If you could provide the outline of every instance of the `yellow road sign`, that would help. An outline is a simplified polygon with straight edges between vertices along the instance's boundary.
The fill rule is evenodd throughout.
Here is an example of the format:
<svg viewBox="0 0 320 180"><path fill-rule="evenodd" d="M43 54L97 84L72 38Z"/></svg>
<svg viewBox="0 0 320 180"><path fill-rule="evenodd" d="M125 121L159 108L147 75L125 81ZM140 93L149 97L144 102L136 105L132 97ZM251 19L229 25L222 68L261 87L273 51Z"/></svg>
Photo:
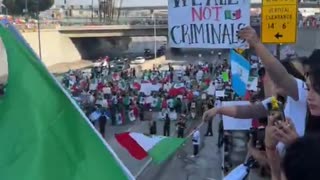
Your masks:
<svg viewBox="0 0 320 180"><path fill-rule="evenodd" d="M297 1L291 0L263 0L262 11L262 17L261 38L263 43L272 43L276 44L283 43L296 43L297 27Z"/></svg>

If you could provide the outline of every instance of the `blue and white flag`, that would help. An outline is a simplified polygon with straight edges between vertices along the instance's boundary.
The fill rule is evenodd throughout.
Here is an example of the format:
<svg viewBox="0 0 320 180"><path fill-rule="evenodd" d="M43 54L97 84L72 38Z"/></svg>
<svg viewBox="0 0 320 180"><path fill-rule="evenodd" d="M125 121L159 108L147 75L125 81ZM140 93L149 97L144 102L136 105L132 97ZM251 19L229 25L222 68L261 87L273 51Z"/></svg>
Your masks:
<svg viewBox="0 0 320 180"><path fill-rule="evenodd" d="M236 94L240 96L245 96L247 88L248 78L249 80L250 67L250 63L242 56L237 53L233 50L231 50L230 55L231 65L232 83L232 87Z"/></svg>

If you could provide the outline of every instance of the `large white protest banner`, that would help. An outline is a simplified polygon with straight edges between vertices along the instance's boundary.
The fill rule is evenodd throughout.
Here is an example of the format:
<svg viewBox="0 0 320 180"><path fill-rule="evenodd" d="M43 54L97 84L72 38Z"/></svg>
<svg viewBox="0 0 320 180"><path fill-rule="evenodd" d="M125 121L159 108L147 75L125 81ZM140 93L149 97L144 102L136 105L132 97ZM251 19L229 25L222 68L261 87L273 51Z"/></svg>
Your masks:
<svg viewBox="0 0 320 180"><path fill-rule="evenodd" d="M250 25L250 0L172 0L168 0L169 43L171 47L180 48L224 48L228 49L235 48L247 48L248 46L246 42L238 38L237 33L240 29Z"/></svg>

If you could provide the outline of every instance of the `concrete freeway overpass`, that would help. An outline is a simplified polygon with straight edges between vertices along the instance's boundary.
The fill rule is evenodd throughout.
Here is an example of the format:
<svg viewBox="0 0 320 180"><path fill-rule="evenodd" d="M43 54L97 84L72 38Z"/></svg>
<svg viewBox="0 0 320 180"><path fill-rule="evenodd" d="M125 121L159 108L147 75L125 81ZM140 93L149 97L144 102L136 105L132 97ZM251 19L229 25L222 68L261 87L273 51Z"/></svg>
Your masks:
<svg viewBox="0 0 320 180"><path fill-rule="evenodd" d="M95 56L103 56L103 54L122 53L127 50L134 36L154 36L154 30L152 25L146 26L141 26L120 25L116 26L105 26L93 27L89 26L75 27L63 27L59 29L45 30L41 30L42 54L43 60L47 66L63 62L73 62L82 59L90 59ZM320 33L319 29L299 29L298 32L297 43L295 46L298 50L298 54L308 55L312 49L320 48ZM38 52L38 32L23 32L22 34L34 50ZM168 32L168 27L165 25L157 27L157 36L167 36Z"/></svg>
<svg viewBox="0 0 320 180"><path fill-rule="evenodd" d="M119 10L129 10L127 11L136 10L164 10L168 9L168 6L142 6L140 7L123 7ZM302 2L300 3L299 4L299 8L318 8L320 7L320 3L318 2ZM260 8L262 5L262 3L260 2L251 2L251 7L254 8Z"/></svg>

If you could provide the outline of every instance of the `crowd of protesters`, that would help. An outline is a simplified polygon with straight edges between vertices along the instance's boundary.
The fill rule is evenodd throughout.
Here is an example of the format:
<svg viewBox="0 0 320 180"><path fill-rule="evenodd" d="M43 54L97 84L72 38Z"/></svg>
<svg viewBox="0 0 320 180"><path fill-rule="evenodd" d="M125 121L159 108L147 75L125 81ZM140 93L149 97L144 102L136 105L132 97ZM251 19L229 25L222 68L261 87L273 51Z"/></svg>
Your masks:
<svg viewBox="0 0 320 180"><path fill-rule="evenodd" d="M255 142L251 139L248 145L250 155L258 161L260 165L265 167L272 180L309 180L318 179L320 168L316 165L320 160L319 152L320 144L316 141L319 141L320 123L319 119L320 113L320 65L319 61L320 57L320 49L316 50L308 57L292 59L293 60L280 61L262 44L254 29L247 27L239 32L239 37L247 41L260 59L263 66L259 74L263 83L263 96L254 99L250 105L242 106L223 107L213 108L205 112L203 116L204 119L211 118L218 114L222 114L241 119L256 119L259 126L264 126L264 130L265 134L259 147L254 146ZM282 104L283 111L283 115L275 114L270 110L270 106L274 97Z"/></svg>
<svg viewBox="0 0 320 180"><path fill-rule="evenodd" d="M205 110L214 106L216 89L227 89L222 99L234 97L229 79L223 79L221 74L224 72L230 75L230 68L226 59L222 64L218 66L204 62L200 62L197 64L179 65L155 66L151 69L143 71L141 76L138 76L134 68L119 72L109 72L107 67L95 67L90 70L83 70L71 71L63 75L61 81L63 85L70 93L86 114L93 123L98 123L101 134L104 135L106 124L117 125L126 124L136 120L145 121L149 121L149 133L170 136L170 127L171 121L176 121L177 133L178 137L184 137L186 126L186 121L200 118ZM158 132L156 123L160 120L164 121L163 134ZM157 118L153 117L146 117L149 112L158 114ZM212 130L206 134L212 135Z"/></svg>

